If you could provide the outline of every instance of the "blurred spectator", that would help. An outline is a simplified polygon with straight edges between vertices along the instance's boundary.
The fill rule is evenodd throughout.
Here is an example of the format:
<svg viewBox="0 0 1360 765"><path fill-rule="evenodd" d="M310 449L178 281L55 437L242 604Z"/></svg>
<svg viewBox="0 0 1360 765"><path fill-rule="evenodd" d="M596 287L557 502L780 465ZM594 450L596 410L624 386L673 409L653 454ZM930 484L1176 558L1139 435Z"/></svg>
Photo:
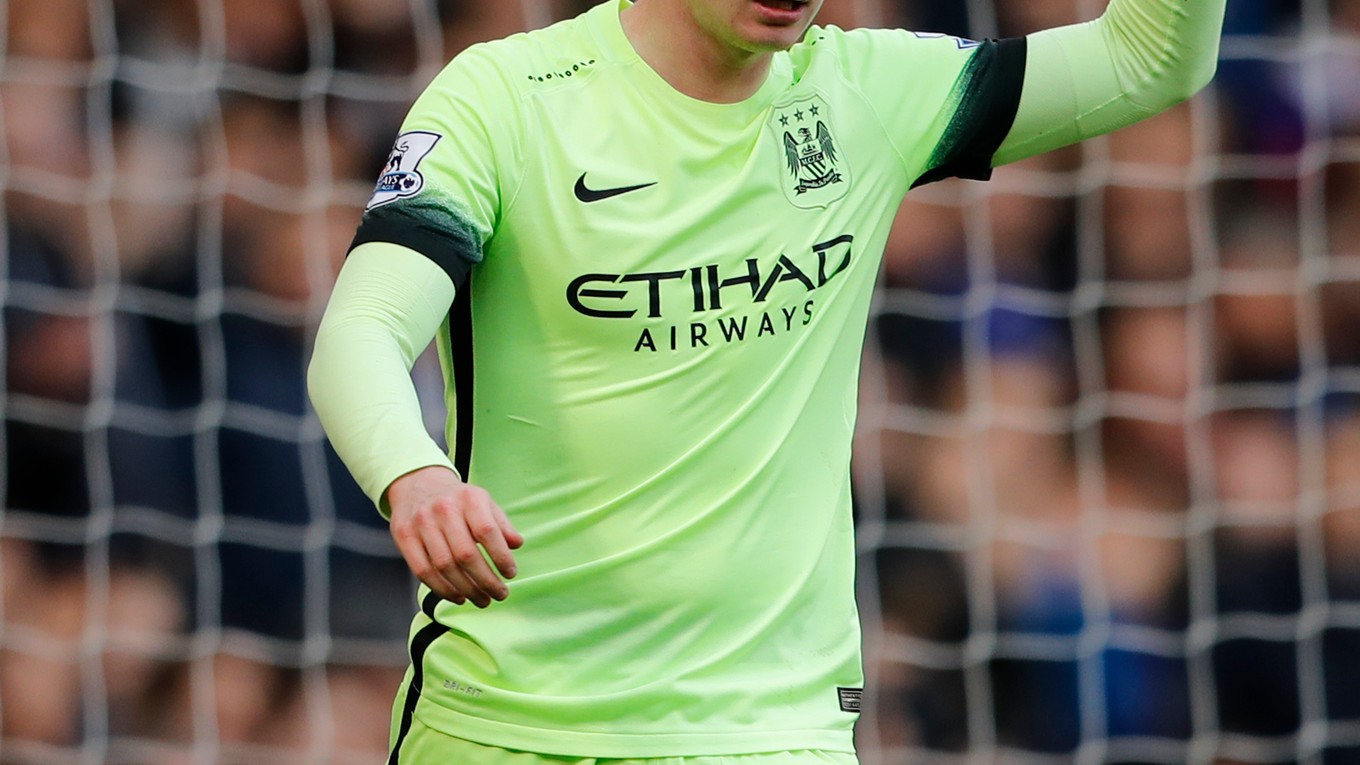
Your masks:
<svg viewBox="0 0 1360 765"><path fill-rule="evenodd" d="M1117 163L1115 182L1105 191L1107 268L1109 280L1166 281L1187 279L1191 273L1191 222L1188 196L1184 189L1189 180L1191 155L1194 145L1194 129L1190 107L1181 106L1115 133L1109 138L1110 160Z"/></svg>
<svg viewBox="0 0 1360 765"><path fill-rule="evenodd" d="M109 571L105 587L78 566L49 564L27 543L11 539L0 541L0 575L4 575L3 611L7 640L0 654L0 697L10 701L0 708L0 733L8 744L77 745L84 688L94 679L81 644L92 631L100 635L104 649L97 670L107 700L113 733L129 733L151 699L151 685L166 666L159 654L166 642L183 626L183 607L169 581L151 570L117 565Z"/></svg>
<svg viewBox="0 0 1360 765"><path fill-rule="evenodd" d="M1214 429L1214 460L1223 527L1215 538L1215 570L1218 574L1216 611L1226 618L1243 615L1289 615L1298 614L1303 605L1301 570L1296 543L1297 504L1299 495L1299 458L1292 425L1284 416L1270 412L1233 411L1221 416ZM1232 637L1215 645L1214 660L1219 717L1224 730L1261 736L1281 736L1297 730L1302 721L1298 649L1290 638Z"/></svg>
<svg viewBox="0 0 1360 765"><path fill-rule="evenodd" d="M307 20L300 0L232 0L221 5L223 22L222 35L227 61L253 67L287 73L298 73L306 70L310 62L310 50L307 34Z"/></svg>
<svg viewBox="0 0 1360 765"><path fill-rule="evenodd" d="M445 50L451 55L475 43L496 39L527 29L536 19L526 18L526 6L521 2L480 2L476 0L438 0L440 15L443 20ZM572 15L569 10L560 16Z"/></svg>
<svg viewBox="0 0 1360 765"><path fill-rule="evenodd" d="M89 5L81 0L9 0L6 5L8 38L5 50L7 55L73 61L87 61L93 53L89 33Z"/></svg>
<svg viewBox="0 0 1360 765"><path fill-rule="evenodd" d="M996 3L996 8L1001 36L1019 36L1042 30L1074 23L1084 20L1082 10L1074 0L1002 0Z"/></svg>
<svg viewBox="0 0 1360 765"><path fill-rule="evenodd" d="M1106 384L1112 395L1131 402L1120 411L1137 409L1147 413L1142 416L1111 416L1105 423L1104 443L1108 465L1145 493L1164 498L1160 505L1178 509L1188 507L1190 490L1190 466L1186 443L1187 402L1192 388L1200 378L1188 314L1181 308L1112 310L1106 318L1104 336Z"/></svg>

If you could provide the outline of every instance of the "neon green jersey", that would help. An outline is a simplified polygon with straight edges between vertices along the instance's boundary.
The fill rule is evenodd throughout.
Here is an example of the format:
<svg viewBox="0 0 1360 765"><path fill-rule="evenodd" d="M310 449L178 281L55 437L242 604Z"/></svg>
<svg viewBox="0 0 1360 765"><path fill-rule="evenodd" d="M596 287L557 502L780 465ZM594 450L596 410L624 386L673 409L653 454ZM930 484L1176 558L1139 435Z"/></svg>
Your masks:
<svg viewBox="0 0 1360 765"><path fill-rule="evenodd" d="M412 108L355 242L392 242L419 251L443 267L459 287L453 312L437 339L447 377L455 462L470 482L486 487L526 537L510 599L481 612L427 597L412 629L413 670L405 710L432 728L480 743L551 754L618 758L750 753L798 749L850 752L863 680L856 606L849 470L859 360L874 280L894 214L912 184L950 174L984 178L1015 113L1024 72L1024 41L976 44L948 37L813 27L803 44L776 57L767 83L746 102L718 106L673 91L631 48L620 25L621 0L611 0L575 20L466 51L447 68Z"/></svg>

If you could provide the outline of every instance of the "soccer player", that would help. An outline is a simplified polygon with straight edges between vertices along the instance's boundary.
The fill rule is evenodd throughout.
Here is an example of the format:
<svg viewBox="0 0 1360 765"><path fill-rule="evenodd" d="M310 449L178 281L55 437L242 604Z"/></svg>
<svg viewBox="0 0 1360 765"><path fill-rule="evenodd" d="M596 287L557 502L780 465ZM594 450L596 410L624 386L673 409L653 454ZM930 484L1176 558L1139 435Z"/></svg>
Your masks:
<svg viewBox="0 0 1360 765"><path fill-rule="evenodd" d="M609 0L572 21L471 48L455 58L414 105L377 184L320 329L310 371L312 397L329 435L362 487L389 517L396 544L424 586L410 641L412 665L394 706L390 763L536 763L541 758L704 758L741 755L752 765L851 763L863 676L855 602L849 468L859 361L873 286L894 214L910 187L951 176L986 179L992 168L1129 124L1182 101L1207 83L1214 72L1225 0L1114 0L1096 22L982 43L936 35L811 27L823 0ZM449 457L426 435L407 370L434 337L447 379Z"/></svg>

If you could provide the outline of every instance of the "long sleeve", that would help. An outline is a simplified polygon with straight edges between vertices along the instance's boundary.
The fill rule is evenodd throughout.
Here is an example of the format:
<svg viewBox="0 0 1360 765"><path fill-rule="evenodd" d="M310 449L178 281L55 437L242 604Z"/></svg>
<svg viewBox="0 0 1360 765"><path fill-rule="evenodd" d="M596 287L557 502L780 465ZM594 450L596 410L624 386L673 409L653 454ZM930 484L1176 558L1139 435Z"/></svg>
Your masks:
<svg viewBox="0 0 1360 765"><path fill-rule="evenodd" d="M353 249L342 268L320 327L308 372L308 387L312 402L334 447L359 484L385 516L389 512L382 498L388 486L402 475L427 466L453 467L447 454L430 438L423 424L419 403L409 374L415 360L428 345L447 315L455 293L451 279L437 263L414 251L391 243L368 243Z"/></svg>
<svg viewBox="0 0 1360 765"><path fill-rule="evenodd" d="M994 166L1012 162L1115 130L1151 116L1190 97L1211 80L1216 68L1226 0L1112 0L1104 15L1095 21L1039 32L1028 37L1028 57L1019 109L1013 127L994 158Z"/></svg>

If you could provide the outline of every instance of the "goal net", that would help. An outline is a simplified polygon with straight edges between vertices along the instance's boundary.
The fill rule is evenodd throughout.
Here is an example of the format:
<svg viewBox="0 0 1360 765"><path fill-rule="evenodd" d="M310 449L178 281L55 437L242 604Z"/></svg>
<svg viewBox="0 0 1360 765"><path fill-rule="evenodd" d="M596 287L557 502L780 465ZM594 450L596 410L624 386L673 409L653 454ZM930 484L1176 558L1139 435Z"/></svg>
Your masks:
<svg viewBox="0 0 1360 765"><path fill-rule="evenodd" d="M1360 174L1360 6L1340 0L1233 0L1217 84L1190 103L1122 133L1000 170L992 183L940 183L912 193L888 250L865 358L854 470L868 685L857 739L865 765L896 763L1360 763ZM413 584L382 523L331 452L303 391L309 342L377 171L408 105L450 56L468 45L577 14L587 0L0 0L0 187L0 360L0 763L376 763L384 758L391 701L404 669ZM898 26L978 37L1014 35L1097 16L1104 0L827 0L822 21L847 26ZM414 373L438 431L439 372L426 358Z"/></svg>

